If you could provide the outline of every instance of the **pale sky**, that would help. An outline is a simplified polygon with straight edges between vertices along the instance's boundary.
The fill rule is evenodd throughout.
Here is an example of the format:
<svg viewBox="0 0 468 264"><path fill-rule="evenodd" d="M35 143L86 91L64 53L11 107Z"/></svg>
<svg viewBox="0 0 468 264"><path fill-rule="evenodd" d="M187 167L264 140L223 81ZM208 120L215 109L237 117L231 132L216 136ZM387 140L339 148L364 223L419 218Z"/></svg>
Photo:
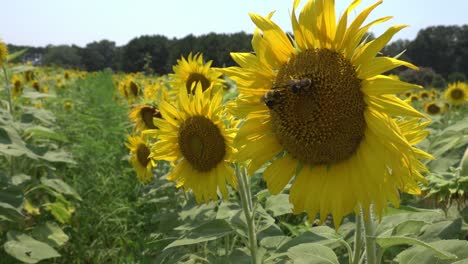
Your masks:
<svg viewBox="0 0 468 264"><path fill-rule="evenodd" d="M125 45L128 41L137 36L158 34L173 38L181 38L189 34L200 35L212 32L219 33L253 32L254 26L248 15L249 12L266 15L271 11L277 11L272 19L286 31L291 31L290 16L293 0L128 0L1 0L0 36L5 42L20 45L44 46L48 44L75 44L82 47L91 42L106 39L113 41L118 45ZM371 15L368 21L385 16L395 16L391 20L370 30L378 36L389 26L397 24L410 24L409 28L404 29L395 36L394 40L401 38L412 40L421 28L436 25L459 25L468 24L468 0L385 0ZM352 0L336 0L337 14L341 14ZM363 0L351 17L354 17L357 13L378 0ZM303 4L308 0L301 0Z"/></svg>

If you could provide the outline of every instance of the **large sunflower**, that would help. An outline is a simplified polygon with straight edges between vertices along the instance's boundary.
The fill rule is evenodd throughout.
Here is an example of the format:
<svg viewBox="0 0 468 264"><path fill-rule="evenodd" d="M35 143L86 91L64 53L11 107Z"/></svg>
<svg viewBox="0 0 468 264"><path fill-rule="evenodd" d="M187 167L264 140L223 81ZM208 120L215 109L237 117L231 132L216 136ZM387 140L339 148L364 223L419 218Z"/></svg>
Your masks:
<svg viewBox="0 0 468 264"><path fill-rule="evenodd" d="M152 105L143 104L141 105L137 105L128 113L129 117L135 124L135 129L136 131L140 131L150 129L155 129L156 127L153 122L153 118L160 118L162 117L159 111L156 107Z"/></svg>
<svg viewBox="0 0 468 264"><path fill-rule="evenodd" d="M168 180L177 181L177 187L184 186L185 190L192 189L198 203L218 199L217 192L218 188L224 198L228 196L226 181L236 189L237 183L232 167L228 163L232 158L234 150L232 146L236 131L235 127L228 124L232 121L223 119L222 93L218 92L211 97L210 93L202 93L202 86L198 84L194 95L188 95L186 89L180 89L179 102L177 106L165 101L161 102L159 106L163 119L155 119L155 124L158 128L158 140L151 149L151 157L155 160L166 160L174 163L175 167L168 176Z"/></svg>
<svg viewBox="0 0 468 264"><path fill-rule="evenodd" d="M173 66L174 73L169 75L172 79L171 83L175 93L177 96L179 87L185 87L189 94L198 84L201 85L203 91L213 88L221 88L224 84L224 80L220 78L222 74L211 67L212 61L204 63L202 54L198 53L193 56L191 52L186 60L183 56L177 61L177 65Z"/></svg>
<svg viewBox="0 0 468 264"><path fill-rule="evenodd" d="M295 214L306 210L312 222L318 212L322 221L331 212L337 227L345 215L360 208L368 208L373 203L380 216L389 199L396 206L399 202L399 190L415 193L420 192L417 182L424 179L419 172L426 170L417 158L431 156L413 147L416 141L407 139L401 126L393 117L406 116L418 118L426 117L394 95L420 86L400 81L381 74L399 66L417 69L413 64L393 58L376 55L404 25L390 27L387 31L373 41L362 41L371 26L386 21L391 17L380 18L362 26L369 14L381 1L365 9L348 25L348 14L359 4L359 0L353 1L336 22L334 0L311 0L307 2L297 18L295 12L300 0L295 0L291 17L294 41L271 20L271 15L264 17L254 14L249 15L257 27L252 40L254 53L231 53L232 57L241 66L223 69L224 73L237 82L240 94L232 110L238 117L246 119L235 140L239 160L251 160L247 168L251 174L273 158L263 174L271 193L278 194L295 175L290 192L290 200L294 206ZM425 136L421 126L413 125L408 133Z"/></svg>
<svg viewBox="0 0 468 264"><path fill-rule="evenodd" d="M138 180L143 183L149 183L153 178L152 168L156 166L155 165L149 156L150 154L150 148L141 137L136 135L137 136L128 136L128 143L125 144L129 148L131 157L130 162L134 168L136 172Z"/></svg>
<svg viewBox="0 0 468 264"><path fill-rule="evenodd" d="M453 83L449 84L446 91L445 92L445 97L452 105L457 106L462 104L466 101L468 100L468 89L467 85L463 82L456 82L458 83Z"/></svg>

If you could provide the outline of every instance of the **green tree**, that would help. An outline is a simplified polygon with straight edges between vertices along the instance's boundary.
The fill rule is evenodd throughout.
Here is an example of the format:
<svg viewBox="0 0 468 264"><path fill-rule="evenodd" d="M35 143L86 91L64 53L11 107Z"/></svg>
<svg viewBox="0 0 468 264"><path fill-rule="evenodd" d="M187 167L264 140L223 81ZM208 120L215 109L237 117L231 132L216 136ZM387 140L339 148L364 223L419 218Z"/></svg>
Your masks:
<svg viewBox="0 0 468 264"><path fill-rule="evenodd" d="M150 66L157 74L166 74L169 70L168 60L169 56L168 44L169 42L165 36L157 35L150 36L146 35L131 40L124 48L122 56L122 69L127 72L135 72L142 71L148 59L144 57L150 55L151 59L151 63Z"/></svg>
<svg viewBox="0 0 468 264"><path fill-rule="evenodd" d="M116 46L114 42L107 40L102 40L98 42L93 42L86 45L82 52L82 61L85 68L89 71L96 71L101 70L107 68L111 68L114 64L113 62L115 54Z"/></svg>
<svg viewBox="0 0 468 264"><path fill-rule="evenodd" d="M46 52L43 57L42 62L46 65L53 65L66 68L81 68L82 58L80 55L80 48L76 46L61 45L57 46L49 45Z"/></svg>

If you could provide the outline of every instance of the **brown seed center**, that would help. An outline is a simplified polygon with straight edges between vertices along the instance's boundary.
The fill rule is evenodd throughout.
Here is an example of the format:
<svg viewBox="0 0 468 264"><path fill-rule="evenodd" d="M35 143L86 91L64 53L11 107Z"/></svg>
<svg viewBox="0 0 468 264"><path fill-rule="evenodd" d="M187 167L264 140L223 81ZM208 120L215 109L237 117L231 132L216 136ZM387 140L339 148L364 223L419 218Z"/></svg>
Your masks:
<svg viewBox="0 0 468 264"><path fill-rule="evenodd" d="M441 110L439 106L435 104L430 104L427 109L429 114L436 114L440 113L440 109Z"/></svg>
<svg viewBox="0 0 468 264"><path fill-rule="evenodd" d="M211 83L203 74L197 73L191 73L188 78L186 82L186 87L188 94L193 93L192 89L194 89L198 83L200 83L202 87L202 91L204 91L210 87Z"/></svg>
<svg viewBox="0 0 468 264"><path fill-rule="evenodd" d="M148 129L155 129L156 127L153 122L153 117L155 117L157 111L158 114L159 112L159 111L153 107L143 107L140 112L141 116L142 119Z"/></svg>
<svg viewBox="0 0 468 264"><path fill-rule="evenodd" d="M145 144L139 144L137 147L136 154L138 161L143 167L146 167L149 161L150 150L149 149Z"/></svg>
<svg viewBox="0 0 468 264"><path fill-rule="evenodd" d="M464 97L464 93L463 92L460 88L457 88L451 91L451 97L456 100L461 99Z"/></svg>
<svg viewBox="0 0 468 264"><path fill-rule="evenodd" d="M273 129L280 143L288 153L297 159L305 163L315 165L333 164L347 159L355 153L364 135L366 124L364 116L365 105L364 96L361 90L361 80L357 78L356 69L350 62L339 53L325 49L305 50L293 57L279 71L271 91L265 95L265 102L270 109Z"/></svg>
<svg viewBox="0 0 468 264"><path fill-rule="evenodd" d="M226 152L226 146L225 141L217 125L216 125L209 119L203 116L192 116L185 120L185 122L179 127L178 141L180 149L185 159L197 170L203 172L207 172L214 168L224 159Z"/></svg>

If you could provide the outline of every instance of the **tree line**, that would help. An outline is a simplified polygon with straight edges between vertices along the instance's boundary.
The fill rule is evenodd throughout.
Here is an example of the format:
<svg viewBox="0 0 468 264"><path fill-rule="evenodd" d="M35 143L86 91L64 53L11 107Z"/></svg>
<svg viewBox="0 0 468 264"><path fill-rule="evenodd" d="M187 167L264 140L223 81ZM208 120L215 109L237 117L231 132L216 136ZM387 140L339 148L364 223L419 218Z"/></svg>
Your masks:
<svg viewBox="0 0 468 264"><path fill-rule="evenodd" d="M64 45L41 47L33 47L8 45L9 49L13 51L28 48L27 52L19 59L25 61L32 61L37 64L44 65L54 65L69 68L75 68L94 71L110 68L115 71L132 72L143 71L156 74L165 74L172 71L172 67L182 55L186 57L190 52L202 52L206 60L213 60L213 66L220 67L236 65L230 56L230 52L252 52L251 43L252 35L242 32L232 34L223 34L211 33L199 36L190 35L179 39L170 39L161 35L146 35L137 37L129 41L126 45L118 46L113 41L105 40L90 43L83 47L72 45ZM468 25L461 26L433 26L420 30L414 40L397 40L389 44L381 51L384 56L396 56L400 54L400 58L411 62L421 67L421 71L417 72L400 68L392 72L401 78L427 86L443 87L448 81L465 80L468 73Z"/></svg>

